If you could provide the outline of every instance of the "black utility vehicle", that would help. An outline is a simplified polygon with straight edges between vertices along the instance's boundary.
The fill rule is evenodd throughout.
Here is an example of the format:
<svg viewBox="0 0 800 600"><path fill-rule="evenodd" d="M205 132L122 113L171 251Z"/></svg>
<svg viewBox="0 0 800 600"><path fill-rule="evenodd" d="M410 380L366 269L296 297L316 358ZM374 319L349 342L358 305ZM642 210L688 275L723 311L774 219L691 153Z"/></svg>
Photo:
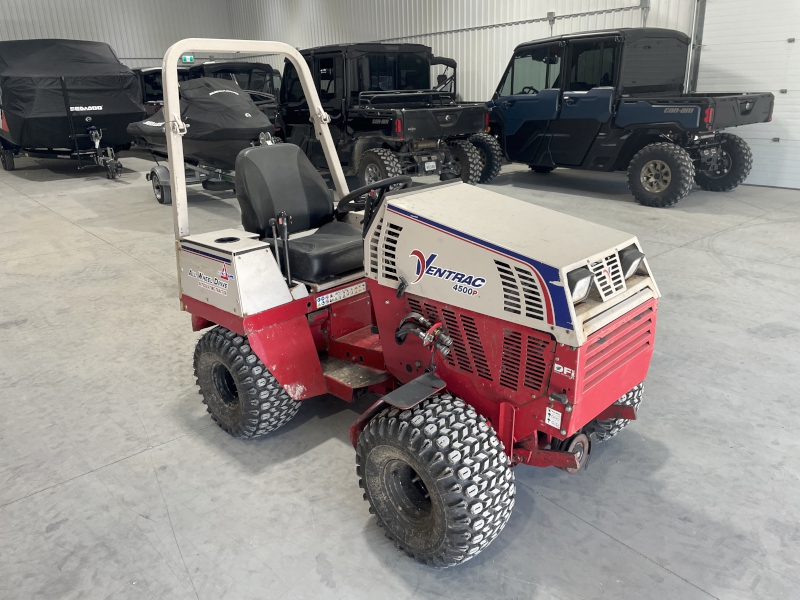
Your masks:
<svg viewBox="0 0 800 600"><path fill-rule="evenodd" d="M142 101L148 115L153 115L163 108L164 104L163 93L162 71L160 67L141 67L132 69L139 79L142 96ZM189 67L178 67L178 75L179 81L184 81L190 79Z"/></svg>
<svg viewBox="0 0 800 600"><path fill-rule="evenodd" d="M683 93L689 38L679 31L650 28L634 28L566 35L518 45L490 104L490 131L498 137L508 160L529 164L534 172L545 173L561 167L606 171L627 170L629 189L641 204L667 208L688 194L694 182L707 191L730 191L744 181L752 167L752 155L748 146L740 137L719 131L728 127L771 121L774 98L771 93Z"/></svg>
<svg viewBox="0 0 800 600"><path fill-rule="evenodd" d="M434 57L430 47L417 44L360 43L328 46L301 51L312 71L323 106L331 118L330 129L343 167L358 175L360 184L365 185L391 177L406 175L438 174L443 179L459 178L468 183L488 182L500 172L502 156L498 142L485 132L488 121L487 109L483 103L460 102L457 98L455 84L456 63L451 59ZM301 147L317 168L326 169L327 164L309 119L309 110L295 68L286 60L281 97L280 112L287 141ZM431 86L431 68L437 64L446 67L445 72L438 75L436 85Z"/></svg>

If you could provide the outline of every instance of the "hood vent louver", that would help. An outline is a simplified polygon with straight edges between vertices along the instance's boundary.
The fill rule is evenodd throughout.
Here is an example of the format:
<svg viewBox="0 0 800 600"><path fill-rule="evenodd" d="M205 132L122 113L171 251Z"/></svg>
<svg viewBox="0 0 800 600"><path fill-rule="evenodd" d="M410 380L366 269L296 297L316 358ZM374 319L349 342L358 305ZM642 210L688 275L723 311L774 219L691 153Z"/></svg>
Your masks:
<svg viewBox="0 0 800 600"><path fill-rule="evenodd" d="M505 311L530 318L539 321L545 321L545 316L541 290L537 277L530 270L517 266L512 266L501 261L495 260L496 265L503 289L503 306Z"/></svg>
<svg viewBox="0 0 800 600"><path fill-rule="evenodd" d="M383 224L383 219L381 218L377 224L370 239L369 246L369 257L368 272L377 279L378 275L379 249L380 238Z"/></svg>
<svg viewBox="0 0 800 600"><path fill-rule="evenodd" d="M386 227L386 231L383 246L383 255L380 262L381 266L381 274L383 278L398 281L399 279L396 268L396 250L399 236L403 228L393 223L387 222Z"/></svg>

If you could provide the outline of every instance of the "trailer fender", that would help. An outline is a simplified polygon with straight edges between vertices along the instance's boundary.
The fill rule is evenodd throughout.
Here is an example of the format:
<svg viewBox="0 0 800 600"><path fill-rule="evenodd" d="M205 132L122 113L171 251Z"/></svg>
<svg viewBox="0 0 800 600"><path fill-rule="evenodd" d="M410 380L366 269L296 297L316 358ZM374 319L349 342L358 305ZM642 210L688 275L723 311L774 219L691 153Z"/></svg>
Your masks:
<svg viewBox="0 0 800 600"><path fill-rule="evenodd" d="M162 187L170 187L170 180L169 171L167 167L162 165L158 165L151 168L149 173L146 176L147 181L151 181L154 173L158 174L158 177L161 182Z"/></svg>

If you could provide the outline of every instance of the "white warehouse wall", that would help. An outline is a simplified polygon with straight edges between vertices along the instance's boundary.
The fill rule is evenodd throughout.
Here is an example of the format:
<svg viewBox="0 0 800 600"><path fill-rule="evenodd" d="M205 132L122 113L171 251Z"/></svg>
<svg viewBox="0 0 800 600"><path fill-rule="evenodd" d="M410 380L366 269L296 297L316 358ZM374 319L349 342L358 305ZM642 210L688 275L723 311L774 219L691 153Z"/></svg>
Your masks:
<svg viewBox="0 0 800 600"><path fill-rule="evenodd" d="M131 67L160 65L166 49L175 41L188 37L205 37L228 38L232 36L226 0L0 0L0 41L37 38L61 38L100 41L109 43L123 63Z"/></svg>
<svg viewBox="0 0 800 600"><path fill-rule="evenodd" d="M236 37L244 39L267 39L287 42L301 49L325 44L379 40L421 43L431 46L435 54L452 58L458 62L459 92L465 100L489 100L515 46L523 42L551 35L551 27L547 20L547 13L552 10L557 15L552 34L621 27L643 26L644 13L638 0L328 0L229 0L230 29ZM696 0L651 0L645 21L648 26L674 28L690 33ZM267 61L278 67L283 62L275 59Z"/></svg>

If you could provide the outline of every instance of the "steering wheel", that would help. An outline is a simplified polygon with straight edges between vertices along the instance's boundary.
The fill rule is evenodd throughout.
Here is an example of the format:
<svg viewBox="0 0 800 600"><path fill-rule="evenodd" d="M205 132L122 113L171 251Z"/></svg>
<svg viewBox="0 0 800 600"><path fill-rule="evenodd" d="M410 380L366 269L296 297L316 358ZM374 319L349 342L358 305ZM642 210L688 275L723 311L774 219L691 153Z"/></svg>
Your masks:
<svg viewBox="0 0 800 600"><path fill-rule="evenodd" d="M539 92L540 91L531 86L526 86L521 89L521 93L524 94L538 94Z"/></svg>
<svg viewBox="0 0 800 600"><path fill-rule="evenodd" d="M398 189L408 188L412 181L411 177L407 176L397 176L378 181L359 188L351 192L341 199L338 204L336 209L339 214L344 214L366 209L366 199L360 198L373 191L381 191L378 200L382 198L386 190L392 186L399 185Z"/></svg>

